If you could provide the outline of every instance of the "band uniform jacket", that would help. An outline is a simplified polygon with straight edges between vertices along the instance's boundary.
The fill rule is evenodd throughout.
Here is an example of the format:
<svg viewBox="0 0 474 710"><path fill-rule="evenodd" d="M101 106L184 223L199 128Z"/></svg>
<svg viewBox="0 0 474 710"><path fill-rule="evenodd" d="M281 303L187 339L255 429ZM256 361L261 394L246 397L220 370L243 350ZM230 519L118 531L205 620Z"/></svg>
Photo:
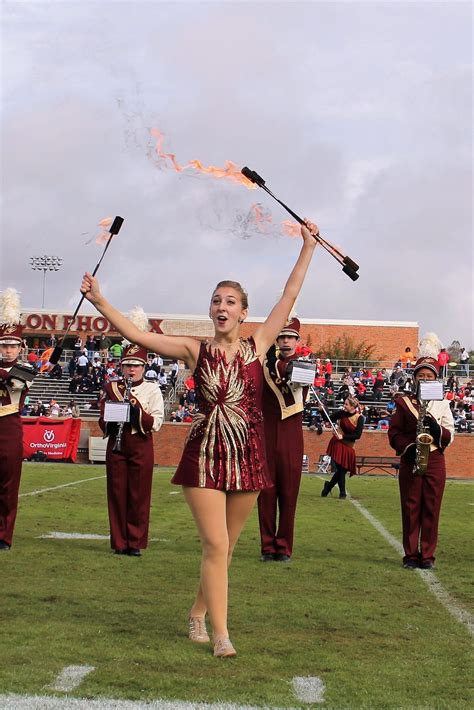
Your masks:
<svg viewBox="0 0 474 710"><path fill-rule="evenodd" d="M392 416L388 433L390 444L397 454L414 460L418 419L419 402L414 395L399 395L395 397L396 409ZM454 422L448 400L430 401L427 407L427 413L433 416L440 427L440 433L439 440L432 443L430 447L430 452L438 450L442 452L452 443L454 436Z"/></svg>
<svg viewBox="0 0 474 710"><path fill-rule="evenodd" d="M138 408L137 417L132 417L132 421L128 426L131 430L132 436L138 433L145 435L159 430L164 420L164 405L161 390L156 383L143 381L131 387L130 395L130 404ZM110 435L115 436L118 424L104 421L104 410L106 400L119 402L123 401L126 388L125 381L115 381L107 384L104 389L104 393L101 402L101 416L99 422L105 437Z"/></svg>

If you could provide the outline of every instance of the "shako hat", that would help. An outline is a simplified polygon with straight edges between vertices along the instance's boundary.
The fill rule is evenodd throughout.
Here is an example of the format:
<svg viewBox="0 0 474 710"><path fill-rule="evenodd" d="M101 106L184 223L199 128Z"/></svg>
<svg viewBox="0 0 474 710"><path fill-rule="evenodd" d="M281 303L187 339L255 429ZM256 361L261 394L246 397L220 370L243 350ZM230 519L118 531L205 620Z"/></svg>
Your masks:
<svg viewBox="0 0 474 710"><path fill-rule="evenodd" d="M24 327L20 322L21 318L19 294L14 288L6 288L0 295L0 345L23 345L23 333Z"/></svg>
<svg viewBox="0 0 474 710"><path fill-rule="evenodd" d="M438 337L435 333L427 333L420 344L419 355L413 369L414 376L420 369L425 368L430 369L437 377L439 374L440 366L437 359L441 348L441 343Z"/></svg>
<svg viewBox="0 0 474 710"><path fill-rule="evenodd" d="M293 316L287 323L280 333L279 332L278 338L286 336L294 337L299 338L300 336L300 327L301 325L299 319Z"/></svg>
<svg viewBox="0 0 474 710"><path fill-rule="evenodd" d="M141 346L133 343L128 345L124 350L121 357L121 364L124 365L143 365L143 366L147 364L147 350Z"/></svg>

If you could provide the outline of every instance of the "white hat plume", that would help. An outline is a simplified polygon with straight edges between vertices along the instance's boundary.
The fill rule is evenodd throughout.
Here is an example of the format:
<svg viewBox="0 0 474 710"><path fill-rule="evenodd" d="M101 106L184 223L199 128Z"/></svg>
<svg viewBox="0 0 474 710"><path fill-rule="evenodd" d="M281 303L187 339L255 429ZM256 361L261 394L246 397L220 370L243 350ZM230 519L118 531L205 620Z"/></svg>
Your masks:
<svg viewBox="0 0 474 710"><path fill-rule="evenodd" d="M430 332L426 333L420 344L419 350L418 357L429 357L435 359L437 359L439 353L442 347L442 344L438 337L435 333Z"/></svg>
<svg viewBox="0 0 474 710"><path fill-rule="evenodd" d="M130 310L127 317L138 329L144 332L148 331L149 326L148 317L144 310L141 306L136 306ZM122 344L124 347L130 344L130 341L127 339L123 339Z"/></svg>
<svg viewBox="0 0 474 710"><path fill-rule="evenodd" d="M19 294L17 290L13 288L6 288L0 295L0 322L9 325L16 325L20 323L21 315L21 310Z"/></svg>

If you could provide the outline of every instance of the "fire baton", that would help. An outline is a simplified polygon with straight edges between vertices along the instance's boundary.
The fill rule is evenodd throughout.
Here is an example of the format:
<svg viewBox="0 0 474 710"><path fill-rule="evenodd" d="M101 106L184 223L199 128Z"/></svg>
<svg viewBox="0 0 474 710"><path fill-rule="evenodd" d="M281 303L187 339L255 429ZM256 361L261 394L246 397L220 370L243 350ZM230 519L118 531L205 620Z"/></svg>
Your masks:
<svg viewBox="0 0 474 710"><path fill-rule="evenodd" d="M323 247L343 266L343 272L347 274L353 281L357 280L360 276L357 272L359 269L359 265L324 238L319 235L315 239L320 242ZM272 193L265 183L265 180L257 173L247 167L243 167L241 173L252 182L261 188L274 199L301 225L305 225L305 221Z"/></svg>
<svg viewBox="0 0 474 710"><path fill-rule="evenodd" d="M85 295L83 294L75 310L67 329L60 342L55 348L49 360L50 364L57 364L63 351L63 345L67 337L85 297ZM109 229L110 236L105 246L101 257L94 269L92 276L95 276L108 249L112 240L114 235L118 234L125 219L117 215Z"/></svg>

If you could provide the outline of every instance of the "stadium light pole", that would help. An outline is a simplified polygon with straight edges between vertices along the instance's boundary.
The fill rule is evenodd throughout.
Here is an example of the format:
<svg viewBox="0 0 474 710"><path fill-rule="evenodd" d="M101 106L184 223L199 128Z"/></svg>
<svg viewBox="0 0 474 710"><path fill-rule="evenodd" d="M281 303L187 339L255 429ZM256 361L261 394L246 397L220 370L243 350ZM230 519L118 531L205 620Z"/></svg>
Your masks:
<svg viewBox="0 0 474 710"><path fill-rule="evenodd" d="M45 296L45 283L46 273L49 271L57 271L61 268L63 259L61 257L49 255L42 256L38 256L30 257L30 264L33 271L43 271L43 280L42 303L42 308L44 308Z"/></svg>

